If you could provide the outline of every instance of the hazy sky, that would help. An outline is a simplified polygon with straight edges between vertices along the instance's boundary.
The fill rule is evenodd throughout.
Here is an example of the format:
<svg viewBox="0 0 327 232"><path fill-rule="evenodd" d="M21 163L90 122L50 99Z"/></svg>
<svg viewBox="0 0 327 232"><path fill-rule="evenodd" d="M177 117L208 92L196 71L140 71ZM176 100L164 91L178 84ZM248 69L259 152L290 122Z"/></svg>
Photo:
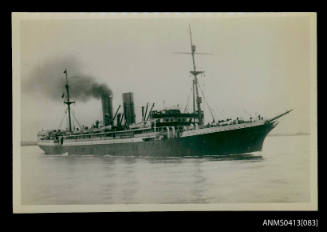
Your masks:
<svg viewBox="0 0 327 232"><path fill-rule="evenodd" d="M294 109L292 113L284 118L274 132L286 132L309 131L310 125L310 107L314 99L310 99L310 88L311 80L317 77L312 76L315 42L311 32L315 31L313 14L268 15L228 14L217 16L201 14L194 17L192 14L159 16L151 15L140 17L136 15L107 17L103 13L101 17L81 19L73 19L37 17L32 20L22 20L20 26L20 64L22 93L21 100L22 139L29 140L35 139L38 130L44 128L57 128L63 116L65 108L61 98L63 90L58 89L58 95L56 99L56 83L64 83L64 71L66 67L70 76L83 75L92 78L97 82L109 86L113 92L114 110L122 101L121 93L129 91L134 92L136 118L140 118L141 111L140 107L148 102L155 102L155 109L179 104L183 110L191 91L192 82L189 72L192 68L191 57L187 55L177 55L172 52L190 50L188 30L188 24L192 26L193 40L199 52L209 52L215 55L197 56L196 61L199 70L205 70L205 76L200 78L200 83L205 94L205 98L213 110L216 120L238 116L249 117L258 113L268 118L287 110ZM102 120L101 103L98 99L72 99L77 102L73 106L74 113L81 124L89 125L98 119ZM206 120L212 120L206 104L203 104ZM192 105L190 96L189 101L190 110Z"/></svg>

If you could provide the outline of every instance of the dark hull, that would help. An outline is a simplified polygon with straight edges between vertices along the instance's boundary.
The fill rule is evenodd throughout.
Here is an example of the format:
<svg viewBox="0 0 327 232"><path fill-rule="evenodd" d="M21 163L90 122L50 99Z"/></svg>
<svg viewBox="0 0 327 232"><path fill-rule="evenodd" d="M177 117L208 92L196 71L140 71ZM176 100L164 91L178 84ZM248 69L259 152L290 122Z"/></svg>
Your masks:
<svg viewBox="0 0 327 232"><path fill-rule="evenodd" d="M267 124L245 128L191 136L185 137L151 141L125 143L107 144L94 144L70 146L60 145L53 146L47 145L39 145L42 150L47 154L60 154L64 153L80 155L89 155L93 154L100 155L127 155L140 156L144 155L173 156L192 156L215 155L221 155L247 153L261 150L265 138L270 131L274 128L274 124L268 122Z"/></svg>

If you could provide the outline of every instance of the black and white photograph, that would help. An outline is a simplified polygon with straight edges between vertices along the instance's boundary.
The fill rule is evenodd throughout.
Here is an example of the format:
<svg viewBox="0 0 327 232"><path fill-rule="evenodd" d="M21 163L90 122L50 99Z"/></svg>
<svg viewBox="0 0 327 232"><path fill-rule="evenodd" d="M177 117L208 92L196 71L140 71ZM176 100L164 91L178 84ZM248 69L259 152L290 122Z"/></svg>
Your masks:
<svg viewBox="0 0 327 232"><path fill-rule="evenodd" d="M12 13L13 117L13 213L157 211L192 211L317 210L317 44L316 13L292 13Z"/></svg>

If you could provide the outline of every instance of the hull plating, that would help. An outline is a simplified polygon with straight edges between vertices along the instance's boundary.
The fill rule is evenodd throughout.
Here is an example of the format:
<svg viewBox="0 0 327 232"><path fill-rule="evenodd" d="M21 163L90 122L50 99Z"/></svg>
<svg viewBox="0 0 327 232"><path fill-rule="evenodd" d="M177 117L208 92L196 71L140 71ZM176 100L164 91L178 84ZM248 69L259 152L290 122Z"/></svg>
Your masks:
<svg viewBox="0 0 327 232"><path fill-rule="evenodd" d="M274 128L274 124L265 124L263 125L227 131L223 131L207 134L161 140L146 141L126 143L102 144L72 145L39 145L42 150L47 154L60 154L64 153L80 155L88 155L92 154L99 155L131 155L135 156L148 155L156 155L161 156L165 155L174 156L187 156L218 155L236 154L253 152L261 150L265 138L270 131Z"/></svg>

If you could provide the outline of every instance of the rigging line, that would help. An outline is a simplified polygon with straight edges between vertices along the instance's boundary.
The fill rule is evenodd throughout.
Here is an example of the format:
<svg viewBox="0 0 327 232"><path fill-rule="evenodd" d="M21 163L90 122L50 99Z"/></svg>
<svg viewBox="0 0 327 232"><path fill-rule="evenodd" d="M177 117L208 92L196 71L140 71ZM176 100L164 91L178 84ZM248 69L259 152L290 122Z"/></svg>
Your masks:
<svg viewBox="0 0 327 232"><path fill-rule="evenodd" d="M66 124L67 128L65 129L69 130L69 117L66 117Z"/></svg>
<svg viewBox="0 0 327 232"><path fill-rule="evenodd" d="M75 113L73 110L72 113L74 119L77 123L79 127L80 129L81 127L81 125L77 119L75 115Z"/></svg>
<svg viewBox="0 0 327 232"><path fill-rule="evenodd" d="M190 97L192 92L192 88L190 88L191 91L190 92L187 99L186 105L184 110L184 114L188 108Z"/></svg>
<svg viewBox="0 0 327 232"><path fill-rule="evenodd" d="M214 122L215 120L215 118L217 118L216 112L211 108L207 100L206 103L212 115ZM202 73L202 77L203 77L202 79L204 80L204 77L206 77L205 73ZM207 82L203 81L203 84L204 89L206 88L205 83ZM204 91L201 89L201 91L204 97L205 98ZM199 85L200 87L201 88L201 84ZM205 99L203 99L205 100L207 99Z"/></svg>
<svg viewBox="0 0 327 232"><path fill-rule="evenodd" d="M206 99L203 91L200 84L199 83L199 87L205 102L206 102L206 104L211 114L213 120L215 121L215 117L214 116L211 108L208 103Z"/></svg>
<svg viewBox="0 0 327 232"><path fill-rule="evenodd" d="M64 114L59 124L58 128L61 128L63 121L65 118L67 111L66 109L64 113Z"/></svg>

